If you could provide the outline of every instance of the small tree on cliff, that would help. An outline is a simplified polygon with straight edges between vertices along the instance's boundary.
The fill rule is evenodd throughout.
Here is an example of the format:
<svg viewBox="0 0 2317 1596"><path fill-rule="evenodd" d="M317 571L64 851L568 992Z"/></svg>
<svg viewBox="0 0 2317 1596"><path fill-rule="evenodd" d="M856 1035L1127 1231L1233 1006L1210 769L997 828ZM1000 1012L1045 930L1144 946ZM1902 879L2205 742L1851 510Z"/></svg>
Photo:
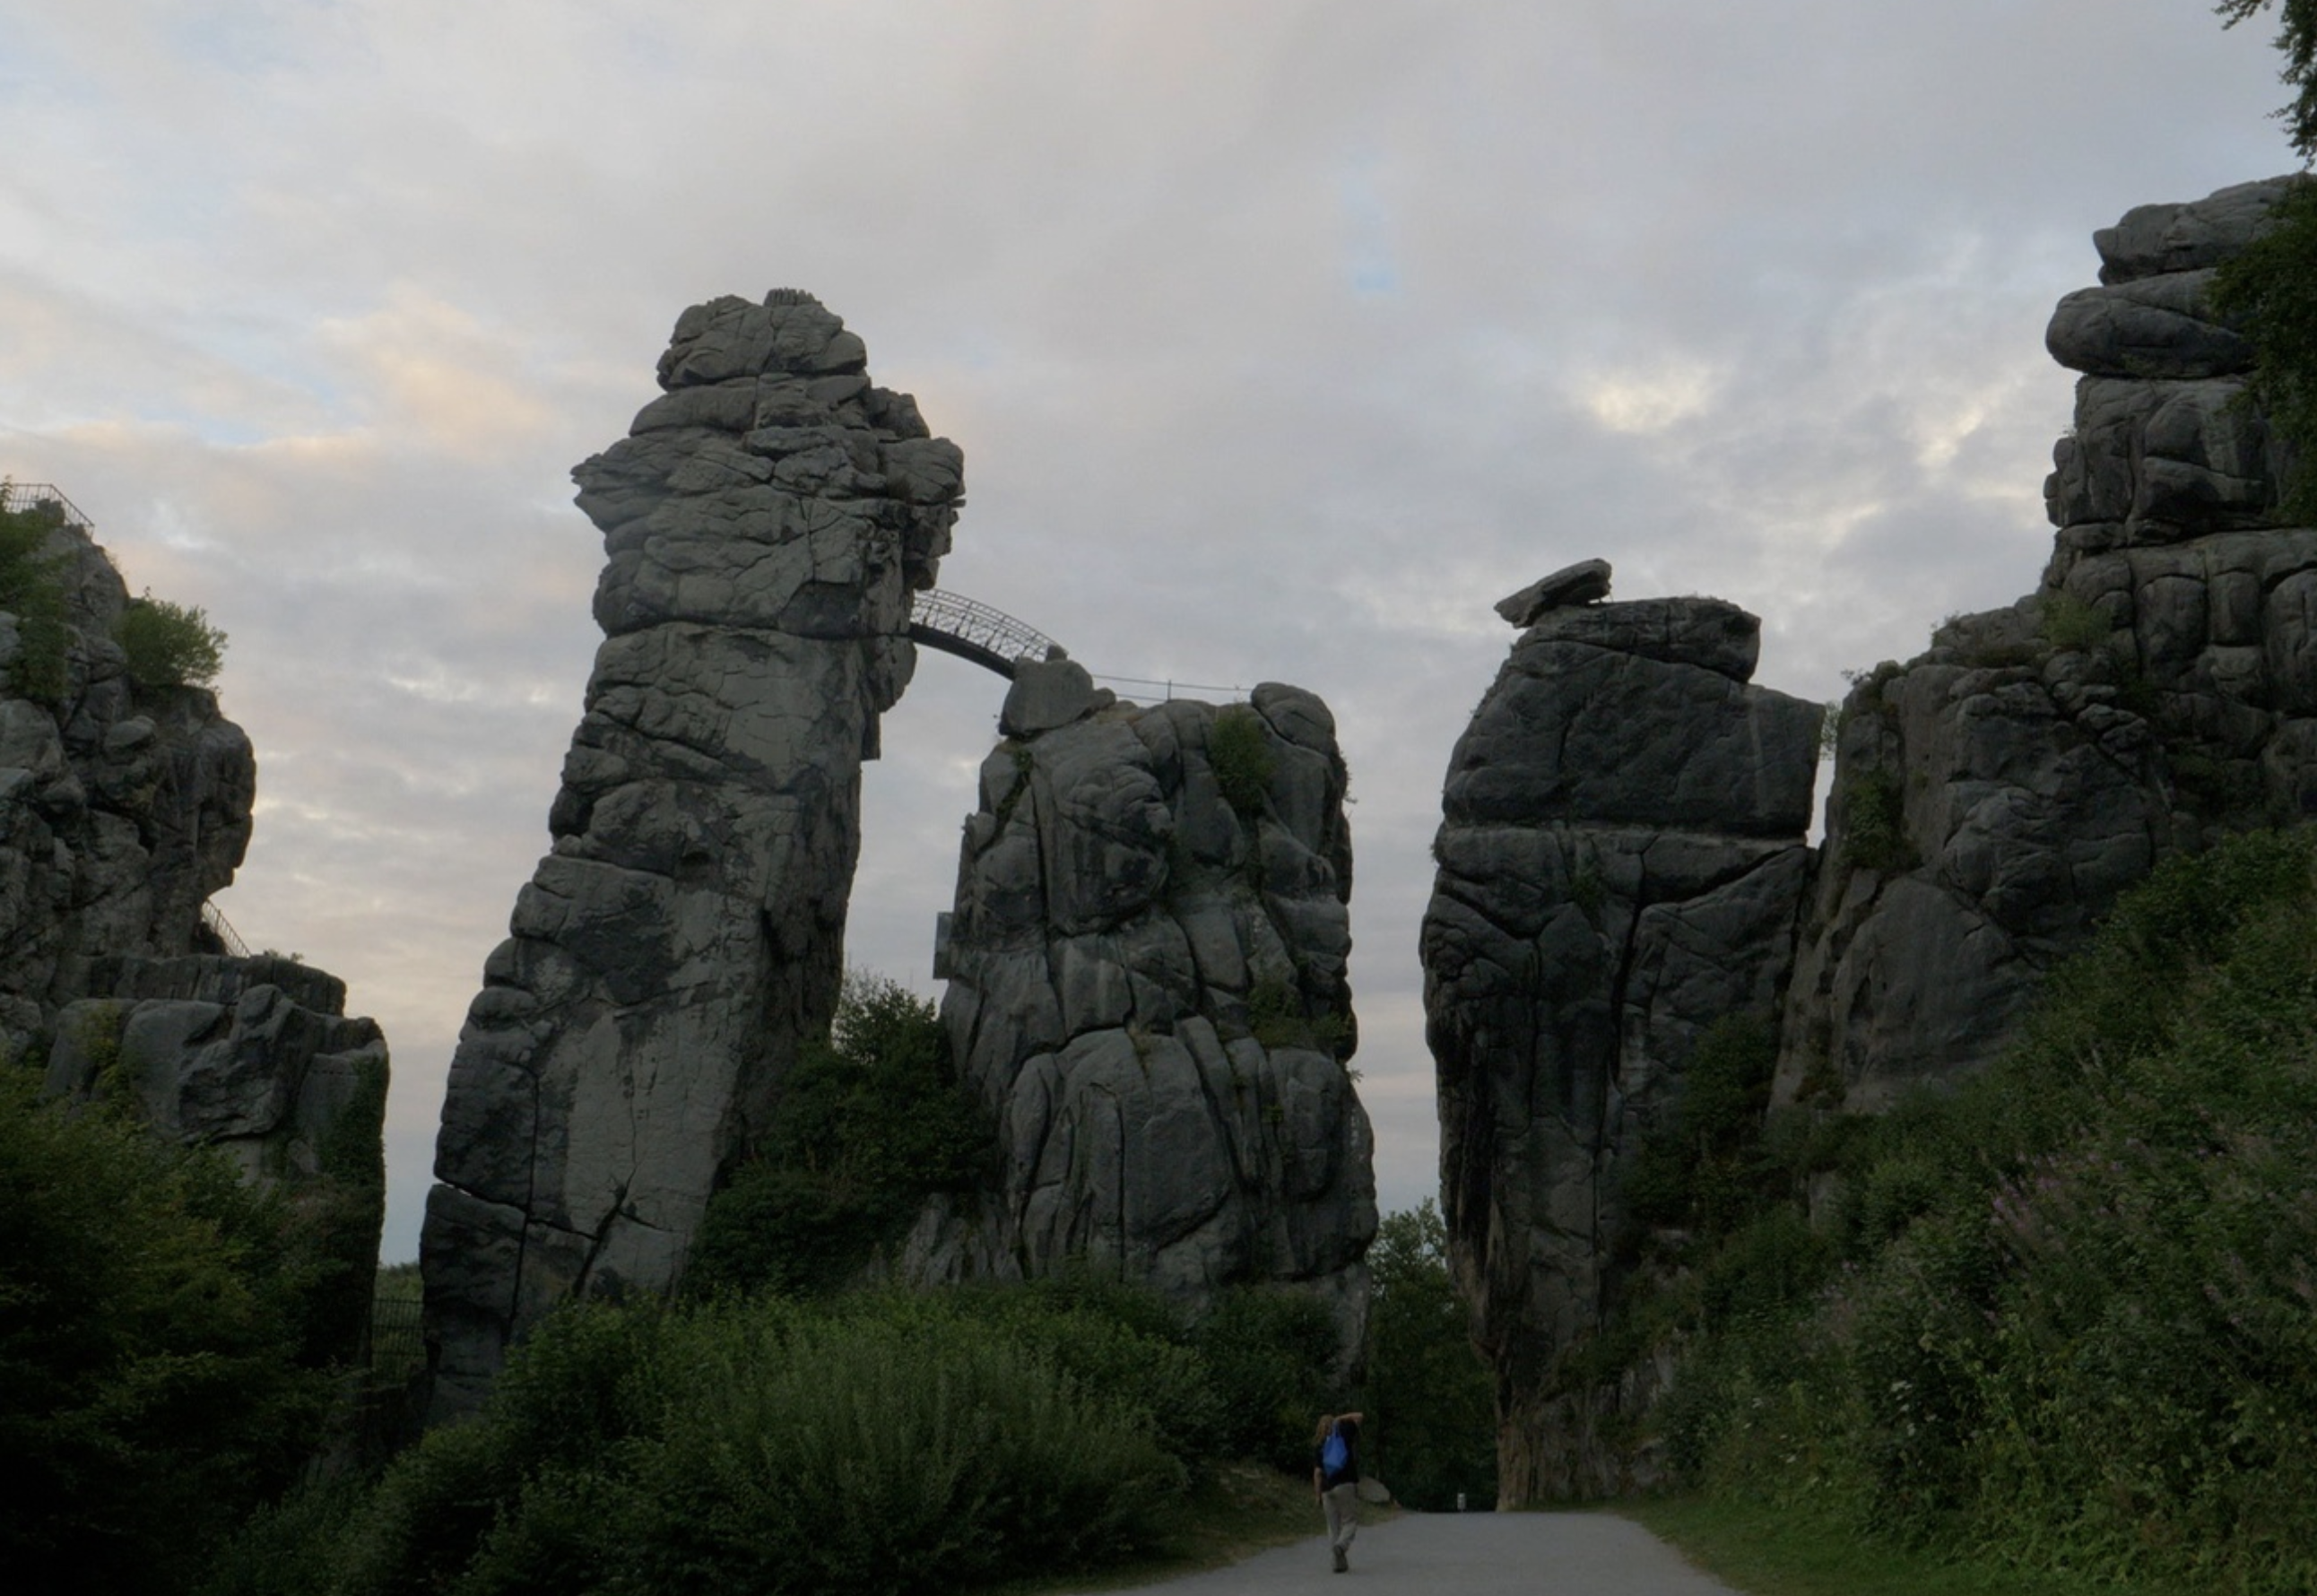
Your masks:
<svg viewBox="0 0 2317 1596"><path fill-rule="evenodd" d="M2283 509L2295 520L2317 520L2317 482L2305 463L2317 458L2317 184L2304 179L2272 211L2268 227L2245 253L2222 267L2215 295L2216 309L2244 322L2257 354L2251 387L2272 425L2297 457L2283 485ZM2295 91L2293 99L2274 113L2286 124L2288 139L2305 163L2317 161L2317 0L2282 0L2276 46L2286 58L2280 78ZM2270 8L2277 0L2220 0L2215 8L2229 28Z"/></svg>

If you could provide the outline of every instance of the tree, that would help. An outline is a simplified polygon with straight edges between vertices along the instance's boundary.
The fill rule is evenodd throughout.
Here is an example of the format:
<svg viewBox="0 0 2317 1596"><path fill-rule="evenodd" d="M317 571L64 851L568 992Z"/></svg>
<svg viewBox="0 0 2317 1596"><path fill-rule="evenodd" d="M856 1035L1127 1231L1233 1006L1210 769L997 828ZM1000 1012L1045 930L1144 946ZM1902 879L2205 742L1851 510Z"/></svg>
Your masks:
<svg viewBox="0 0 2317 1596"><path fill-rule="evenodd" d="M971 1191L991 1161L995 1136L986 1116L957 1083L947 1037L934 1006L888 978L855 972L847 975L828 1037L808 1044L783 1082L766 1140L710 1203L687 1266L687 1287L696 1293L731 1290L827 1291L842 1287L911 1220L932 1193Z"/></svg>
<svg viewBox="0 0 2317 1596"><path fill-rule="evenodd" d="M313 1446L329 1391L327 1371L300 1366L300 1296L310 1263L283 1202L244 1186L221 1154L167 1145L142 1125L98 1106L42 1101L32 1069L0 1063L0 1205L9 1233L0 1254L0 1562L26 1592L137 1592L174 1590L237 1515L288 1480Z"/></svg>
<svg viewBox="0 0 2317 1596"><path fill-rule="evenodd" d="M2279 77L2296 90L2295 100L2274 113L2287 123L2289 141L2306 162L2317 158L2317 0L2284 0L2276 45L2286 60ZM2214 10L2224 18L2224 26L2232 28L2272 5L2274 0L2219 0Z"/></svg>
<svg viewBox="0 0 2317 1596"><path fill-rule="evenodd" d="M2317 459L2317 184L2304 178L2273 207L2262 232L2244 253L2222 266L2213 297L2215 309L2244 325L2256 354L2250 390L2277 435L2288 445L2291 457L2281 489L2282 510L2295 521L2317 521L2317 481L2304 463ZM2296 91L2293 100L2275 113L2286 123L2289 140L2306 163L2317 159L2317 0L2282 0L2277 47L2286 61L2280 78ZM2219 0L2216 10L2230 28L2268 8L2274 0Z"/></svg>
<svg viewBox="0 0 2317 1596"><path fill-rule="evenodd" d="M1367 1257L1372 1277L1367 1412L1372 1437L1364 1463L1406 1504L1423 1511L1454 1511L1461 1493L1471 1507L1493 1507L1497 1495L1493 1379L1471 1343L1467 1314L1454 1287L1444 1222L1429 1197L1417 1208L1386 1215Z"/></svg>

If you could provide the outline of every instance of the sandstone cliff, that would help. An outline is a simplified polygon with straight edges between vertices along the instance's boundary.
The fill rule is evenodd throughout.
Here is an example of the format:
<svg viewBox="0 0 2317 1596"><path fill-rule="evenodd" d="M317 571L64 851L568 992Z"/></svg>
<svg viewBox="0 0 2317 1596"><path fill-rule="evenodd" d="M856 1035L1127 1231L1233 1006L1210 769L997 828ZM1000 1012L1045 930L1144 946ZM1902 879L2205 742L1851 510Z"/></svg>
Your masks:
<svg viewBox="0 0 2317 1596"><path fill-rule="evenodd" d="M1444 1215L1478 1343L1499 1372L1499 1488L1507 1502L1602 1493L1622 1483L1593 1439L1590 1393L1552 1394L1554 1358L1601 1329L1627 1221L1621 1193L1643 1138L1680 1098L1683 1072L1701 1032L1724 1015L1772 1015L1785 978L1812 856L1804 845L1821 706L1749 684L1758 654L1758 619L1712 598L1602 603L1609 572L1597 560L1593 582L1554 608L1506 602L1526 626L1452 756L1436 854L1439 874L1422 932L1428 1039L1438 1068Z"/></svg>
<svg viewBox="0 0 2317 1596"><path fill-rule="evenodd" d="M345 1017L344 983L284 956L234 955L206 909L210 896L230 883L250 841L255 775L252 745L205 687L139 683L113 634L130 599L117 570L60 498L35 507L49 522L41 591L0 619L0 668L13 686L0 700L0 1030L13 1056L43 1061L49 1092L127 1103L162 1135L227 1152L249 1179L283 1187L340 1268L318 1286L309 1353L322 1359L361 1356L383 1210L382 1124L388 1071L387 1047L374 1022Z"/></svg>
<svg viewBox="0 0 2317 1596"><path fill-rule="evenodd" d="M1441 1084L1444 1203L1479 1339L1498 1369L1502 1486L1507 1502L1615 1491L1649 1472L1628 1441L1664 1377L1663 1357L1592 1358L1632 1237L1624 1187L1635 1150L1680 1100L1682 1049L1716 1016L1775 1013L1779 1029L1774 1100L1818 1111L1878 1112L1909 1088L1978 1070L2012 1038L2041 978L2159 858L2228 829L2317 814L2317 530L2277 525L2277 478L2289 463L2245 393L2248 344L2210 308L2214 269L2250 238L2282 180L2225 190L2196 203L2142 207L2097 236L2102 282L2062 300L2046 337L2053 355L2080 373L2073 429L2059 442L2045 496L2058 537L2039 588L2008 609L1949 619L1919 658L1865 672L1840 706L1823 847L1803 854L1799 810L1764 796L1808 781L1810 749L1799 704L1771 735L1717 733L1677 708L1696 694L1663 681L1633 692L1615 667L1572 646L1622 626L1596 582L1516 596L1516 622L1535 622L1460 745L1449 774L1437 892L1425 928L1428 1017ZM1667 938L1695 974L1635 979L1651 877L1626 859L1713 860L1697 882L1749 881L1748 896ZM1651 637L1694 634L1721 605L1684 600L1686 628L1651 621ZM1698 852L1699 829L1748 838L1755 855ZM1670 991L1680 1024L1646 1020L1653 993Z"/></svg>
<svg viewBox="0 0 2317 1596"><path fill-rule="evenodd" d="M1780 1095L1874 1111L1913 1082L1978 1068L2008 1042L2040 978L2160 856L2224 829L2317 813L2317 654L2309 601L2317 591L2317 531L2274 525L2280 456L2259 413L2244 399L2249 345L2208 309L2214 265L2243 247L2282 182L2233 187L2191 204L2143 206L2097 236L2102 283L2063 299L2046 335L2053 356L2080 372L2072 431L2059 441L2045 498L2058 536L2040 588L2008 610L1951 619L1915 660L1882 666L1857 682L1843 704L1824 857L1794 977L1778 1081Z"/></svg>
<svg viewBox="0 0 2317 1596"><path fill-rule="evenodd" d="M858 849L858 770L915 663L907 633L912 590L930 586L960 501L961 453L928 433L910 399L871 385L862 341L810 296L782 290L760 304L727 297L684 311L658 369L663 395L642 408L627 437L576 469L580 505L604 533L607 557L594 607L604 632L550 820L554 847L515 901L509 939L490 955L452 1065L421 1253L439 1413L470 1405L499 1366L507 1341L558 1302L581 1293L664 1289L675 1282L707 1198L756 1137L800 1041L828 1025L838 992L846 901Z"/></svg>
<svg viewBox="0 0 2317 1596"><path fill-rule="evenodd" d="M1277 1283L1316 1294L1334 1310L1347 1354L1357 1347L1365 1308L1364 1252L1376 1227L1369 1125L1346 1066L1355 1043L1346 974L1352 860L1343 802L1346 778L1330 712L1314 695L1274 683L1257 687L1248 704L1113 705L1073 663L1022 666L1001 726L1009 733L982 766L979 810L968 819L943 966L951 980L942 1010L963 1077L998 1125L1003 1170L981 1204L937 1203L903 1249L902 1273L919 1280L1037 1276L1082 1265L1154 1287L1195 1309L1228 1286Z"/></svg>

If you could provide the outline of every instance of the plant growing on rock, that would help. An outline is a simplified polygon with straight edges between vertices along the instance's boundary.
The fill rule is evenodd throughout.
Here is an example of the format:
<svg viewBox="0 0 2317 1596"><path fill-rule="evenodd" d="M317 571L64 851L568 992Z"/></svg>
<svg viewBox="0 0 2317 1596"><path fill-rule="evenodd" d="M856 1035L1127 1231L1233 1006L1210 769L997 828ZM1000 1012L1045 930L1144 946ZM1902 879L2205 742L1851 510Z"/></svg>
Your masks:
<svg viewBox="0 0 2317 1596"><path fill-rule="evenodd" d="M1251 823L1261 812L1276 759L1269 747L1267 729L1250 705L1231 705L1217 713L1208 735L1208 757L1222 797L1241 820Z"/></svg>
<svg viewBox="0 0 2317 1596"><path fill-rule="evenodd" d="M115 640L123 650L130 678L142 687L211 686L219 677L227 640L224 632L209 623L204 611L199 606L184 606L154 596L149 590L126 606L115 625Z"/></svg>
<svg viewBox="0 0 2317 1596"><path fill-rule="evenodd" d="M64 522L61 507L50 503L0 511L0 611L15 616L19 650L10 668L11 686L24 695L47 702L60 699L67 690L69 630L65 618L65 598L57 560L41 552L51 533Z"/></svg>

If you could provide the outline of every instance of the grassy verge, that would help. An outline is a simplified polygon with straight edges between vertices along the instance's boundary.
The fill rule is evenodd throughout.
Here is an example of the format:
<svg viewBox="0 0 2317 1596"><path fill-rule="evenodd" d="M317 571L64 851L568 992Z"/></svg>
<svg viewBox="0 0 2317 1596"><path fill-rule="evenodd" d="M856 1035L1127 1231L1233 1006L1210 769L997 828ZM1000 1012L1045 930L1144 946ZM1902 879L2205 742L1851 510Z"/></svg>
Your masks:
<svg viewBox="0 0 2317 1596"><path fill-rule="evenodd" d="M1836 1525L1763 1504L1683 1497L1634 1503L1621 1510L1680 1549L1692 1561L1748 1596L2196 1596L2176 1585L2159 1587L2028 1573L1865 1540Z"/></svg>
<svg viewBox="0 0 2317 1596"><path fill-rule="evenodd" d="M1155 1556L1095 1573L1063 1574L988 1588L987 1596L1049 1596L1051 1592L1129 1590L1237 1563L1258 1552L1321 1534L1324 1525L1308 1478L1284 1475L1257 1465L1238 1463L1206 1472L1183 1502L1164 1548ZM1394 1509L1363 1507L1364 1523L1391 1516Z"/></svg>

